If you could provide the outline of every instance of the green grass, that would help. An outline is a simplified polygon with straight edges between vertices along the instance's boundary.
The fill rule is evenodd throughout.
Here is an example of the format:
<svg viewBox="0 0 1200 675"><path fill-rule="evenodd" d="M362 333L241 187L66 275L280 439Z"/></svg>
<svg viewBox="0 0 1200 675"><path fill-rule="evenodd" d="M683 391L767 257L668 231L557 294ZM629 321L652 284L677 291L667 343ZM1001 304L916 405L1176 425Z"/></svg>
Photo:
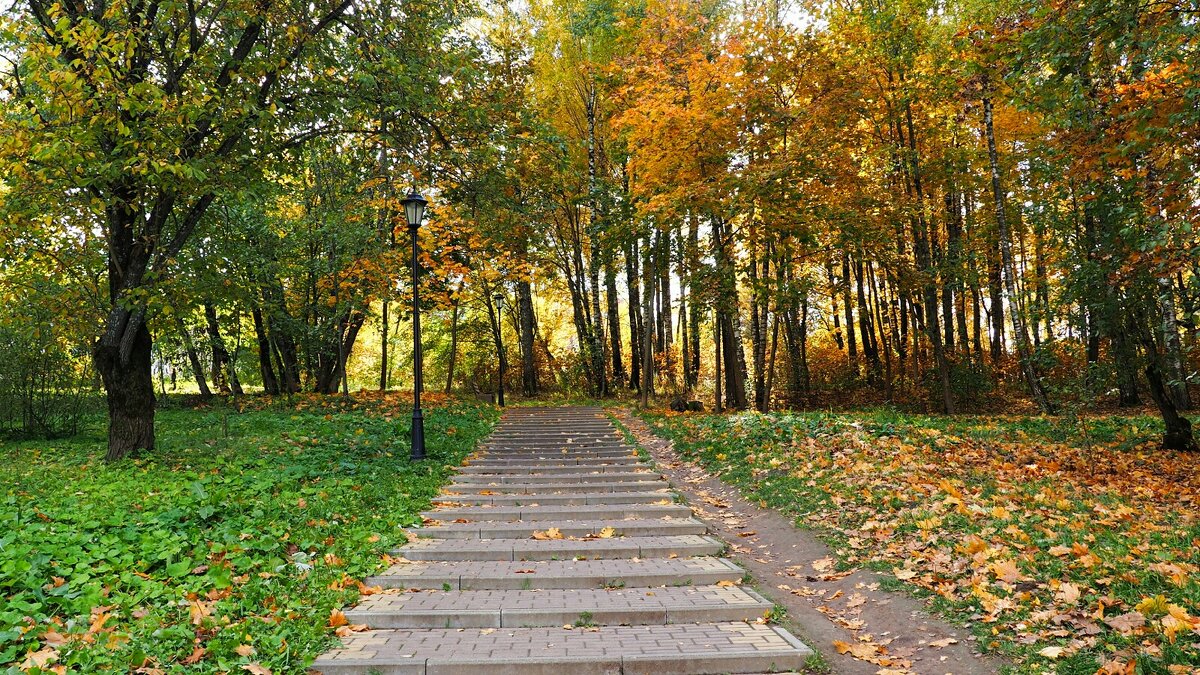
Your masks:
<svg viewBox="0 0 1200 675"><path fill-rule="evenodd" d="M408 419L402 399L365 396L348 401L303 396L294 404L250 402L261 409L239 413L224 409L163 411L158 417L158 448L137 458L109 465L99 461L105 441L99 431L65 441L9 443L0 447L0 669L17 667L33 653L48 658L44 666L73 672L130 671L143 667L200 673L240 671L255 662L280 673L297 673L337 640L327 625L331 611L357 599L357 580L384 567L384 553L403 541L402 527L416 524L449 473L491 428L497 416L494 408L459 402L426 409L429 460L416 466L408 461Z"/></svg>

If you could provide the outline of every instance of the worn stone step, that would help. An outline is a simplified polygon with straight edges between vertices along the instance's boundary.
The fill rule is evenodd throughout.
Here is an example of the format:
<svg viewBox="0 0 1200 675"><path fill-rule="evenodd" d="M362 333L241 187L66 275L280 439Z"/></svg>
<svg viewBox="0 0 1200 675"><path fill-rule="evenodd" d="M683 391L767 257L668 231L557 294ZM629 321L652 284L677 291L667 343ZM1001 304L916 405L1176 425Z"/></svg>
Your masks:
<svg viewBox="0 0 1200 675"><path fill-rule="evenodd" d="M594 505L585 509L578 506L539 505L535 506L480 506L441 508L421 513L426 518L447 523L462 519L472 522L491 521L563 521L589 519L677 518L689 518L693 511L683 504L628 504Z"/></svg>
<svg viewBox="0 0 1200 675"><path fill-rule="evenodd" d="M661 478L661 474L649 471L635 471L623 470L619 471L584 473L584 472L556 474L460 474L455 477L455 482L459 484L480 484L485 485L519 483L529 484L546 483L580 483L596 481L605 482L637 482Z"/></svg>
<svg viewBox="0 0 1200 675"><path fill-rule="evenodd" d="M606 464L581 461L573 464L552 464L534 463L503 465L502 466L471 463L458 469L459 475L549 475L586 473L588 474L623 473L641 470L650 470L649 466L643 463Z"/></svg>
<svg viewBox="0 0 1200 675"><path fill-rule="evenodd" d="M494 485L475 483L452 483L445 487L443 495L533 494L540 493L591 493L648 491L669 489L669 485L664 479L649 481L596 482L584 483L580 482L564 483L513 483Z"/></svg>
<svg viewBox="0 0 1200 675"><path fill-rule="evenodd" d="M671 504L675 495L667 491L667 486L664 482L657 491L577 493L532 493L477 495L442 495L433 500L435 505L498 505L531 506L560 505L565 506L596 505L649 504Z"/></svg>
<svg viewBox="0 0 1200 675"><path fill-rule="evenodd" d="M609 626L590 629L567 629L560 627L497 629L381 629L352 634L343 639L343 647L319 657L311 667L325 675L364 675L372 670L389 675L479 674L484 675L562 675L563 671L587 675L605 673L632 675L643 673L696 675L801 670L812 651L780 627L739 622L647 626Z"/></svg>
<svg viewBox="0 0 1200 675"><path fill-rule="evenodd" d="M578 457L572 458L539 458L535 457L500 459L490 459L482 457L470 459L462 468L472 467L501 469L531 467L554 467L566 469L581 466L595 467L600 466L617 468L622 466L644 467L648 466L644 461L636 457L628 456L613 458Z"/></svg>
<svg viewBox="0 0 1200 675"><path fill-rule="evenodd" d="M407 531L420 537L438 539L524 539L532 537L539 531L544 532L553 526L564 538L599 536L604 530L612 530L611 536L619 537L630 536L660 536L698 534L707 534L707 526L702 522L690 517L676 519L668 518L588 520L559 520L552 523L534 522L490 522L444 523L436 526L413 528Z"/></svg>
<svg viewBox="0 0 1200 675"><path fill-rule="evenodd" d="M601 559L626 558L659 558L716 555L724 550L724 544L714 538L704 535L679 535L671 536L622 537L572 540L500 539L436 539L418 538L394 552L410 560L475 560L479 561L490 560L508 561L521 560L562 560L574 558Z"/></svg>
<svg viewBox="0 0 1200 675"><path fill-rule="evenodd" d="M508 460L515 463L541 462L548 460L574 461L578 463L593 463L624 459L636 461L641 461L641 457L632 450L608 450L591 452L572 450L557 450L543 451L521 450L521 451L487 452L476 456L480 459L497 460Z"/></svg>
<svg viewBox="0 0 1200 675"><path fill-rule="evenodd" d="M532 454L513 457L496 457L483 454L476 454L471 456L466 465L472 466L485 465L506 466L535 464L539 466L566 466L582 464L599 464L609 466L615 466L626 464L642 463L642 459L631 452L614 457L598 457L591 454L564 455L560 453L556 454L552 453L542 457Z"/></svg>
<svg viewBox="0 0 1200 675"><path fill-rule="evenodd" d="M721 582L736 582L744 576L744 570L728 559L707 556L684 558L521 561L407 561L393 565L381 575L367 578L366 585L387 588L468 590L598 588L636 587L645 588L673 585L709 585Z"/></svg>
<svg viewBox="0 0 1200 675"><path fill-rule="evenodd" d="M373 628L511 628L574 625L648 625L732 621L753 621L771 610L772 604L753 591L737 586L708 585L652 588L502 590L428 591L377 593L364 597L359 604L344 612L351 624L365 624Z"/></svg>

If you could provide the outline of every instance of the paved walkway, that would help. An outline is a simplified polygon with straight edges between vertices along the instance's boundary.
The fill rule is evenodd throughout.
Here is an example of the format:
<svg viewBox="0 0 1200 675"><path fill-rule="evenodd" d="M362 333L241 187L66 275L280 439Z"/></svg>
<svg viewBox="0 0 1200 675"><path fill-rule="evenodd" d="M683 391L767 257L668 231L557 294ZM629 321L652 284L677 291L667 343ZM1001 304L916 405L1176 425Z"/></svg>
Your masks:
<svg viewBox="0 0 1200 675"><path fill-rule="evenodd" d="M660 474L653 473L598 408L516 408L507 410L495 432L443 493L412 541L397 551L403 561L367 583L385 588L345 612L350 622L372 628L343 638L344 647L321 656L312 667L325 675L469 673L753 673L801 670L811 651L785 630L762 620L773 605L756 593L739 585L745 571L720 555L727 548L681 503Z"/></svg>

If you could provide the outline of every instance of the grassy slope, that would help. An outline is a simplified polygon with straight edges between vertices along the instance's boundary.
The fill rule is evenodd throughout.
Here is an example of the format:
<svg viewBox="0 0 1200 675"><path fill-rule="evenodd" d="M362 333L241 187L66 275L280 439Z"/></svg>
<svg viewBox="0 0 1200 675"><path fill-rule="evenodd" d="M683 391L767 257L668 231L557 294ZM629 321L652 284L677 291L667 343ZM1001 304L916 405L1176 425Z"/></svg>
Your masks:
<svg viewBox="0 0 1200 675"><path fill-rule="evenodd" d="M259 664L278 673L299 672L335 639L328 623L331 611L356 598L357 580L381 567L383 554L403 539L400 527L414 524L450 471L493 425L493 408L458 403L427 409L425 422L431 460L416 467L408 462L408 407L401 399L363 396L346 405L336 399L300 398L295 405L259 404L260 409L237 414L226 410L167 411L159 415L159 448L147 456L109 466L98 461L104 438L96 434L66 441L11 443L0 450L0 668L44 663L71 672L186 669L190 672L243 671L243 666Z"/></svg>
<svg viewBox="0 0 1200 675"><path fill-rule="evenodd" d="M930 595L946 615L969 624L985 647L1017 659L1019 672L1094 673L1103 666L1115 672L1192 673L1200 664L1200 481L1194 457L1158 452L1153 446L1158 424L1149 418L1113 417L1053 420L1037 417L903 416L888 411L858 414L647 415L654 429L676 441L676 447L755 499L796 516L799 522L820 531L837 549L845 566L864 565L894 573L899 586Z"/></svg>

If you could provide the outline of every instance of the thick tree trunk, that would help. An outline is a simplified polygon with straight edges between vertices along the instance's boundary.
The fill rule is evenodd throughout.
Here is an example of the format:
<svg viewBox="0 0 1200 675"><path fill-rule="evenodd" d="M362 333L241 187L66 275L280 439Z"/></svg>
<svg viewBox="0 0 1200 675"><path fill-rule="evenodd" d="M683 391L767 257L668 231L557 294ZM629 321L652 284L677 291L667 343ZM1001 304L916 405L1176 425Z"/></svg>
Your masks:
<svg viewBox="0 0 1200 675"><path fill-rule="evenodd" d="M105 457L106 461L117 461L141 450L153 450L155 446L154 421L156 404L151 366L152 360L152 338L142 322L135 331L126 360L121 358L121 345L105 345L102 340L93 349L93 358L106 390L109 419L108 449ZM114 308L113 313L125 311Z"/></svg>
<svg viewBox="0 0 1200 675"><path fill-rule="evenodd" d="M655 293L655 283L656 275L649 273L653 270L652 249L652 235L648 234L643 245L642 260L642 269L646 274L647 283L642 296L642 343L640 395L642 408L646 408L649 403L649 398L653 391L654 359L654 340L651 332L655 322L653 313Z"/></svg>
<svg viewBox="0 0 1200 675"><path fill-rule="evenodd" d="M1158 302L1161 318L1161 331L1163 344L1165 372L1168 379L1167 387L1176 407L1181 410L1188 410L1191 406L1190 396L1188 390L1178 323L1171 279L1166 276L1160 276L1157 282L1159 294Z"/></svg>
<svg viewBox="0 0 1200 675"><path fill-rule="evenodd" d="M344 315L337 321L338 331L318 356L316 384L315 391L322 394L335 394L346 377L343 371L344 361L348 361L358 334L366 318L365 313L354 311L348 317Z"/></svg>
<svg viewBox="0 0 1200 675"><path fill-rule="evenodd" d="M721 334L722 355L725 368L725 391L729 407L739 410L747 409L748 403L745 382L745 366L737 320L737 313L739 309L735 271L726 246L723 223L717 218L713 218L714 238L714 256L718 269L718 321Z"/></svg>
<svg viewBox="0 0 1200 675"><path fill-rule="evenodd" d="M997 226L1005 288L1009 297L1015 300L1016 294L1015 279L1016 267L1013 257L1005 207L1006 200L1001 181L998 153L994 135L992 101L986 95L983 99L984 121L996 214ZM1055 410L1044 389L1036 371L1027 331L1021 312L1015 306L1010 314L1023 374L1032 397L1040 409L1047 414L1054 414Z"/></svg>
<svg viewBox="0 0 1200 675"><path fill-rule="evenodd" d="M610 252L604 262L606 305L613 379L618 385L626 379L622 355L619 304L616 282L616 273L614 260L615 254Z"/></svg>
<svg viewBox="0 0 1200 675"><path fill-rule="evenodd" d="M254 306L251 310L257 344L260 369L264 393L271 395L276 395L280 393L280 386L272 365L272 348L266 332L265 325L261 310Z"/></svg>
<svg viewBox="0 0 1200 675"><path fill-rule="evenodd" d="M531 283L527 281L517 282L519 338L522 363L522 392L524 396L531 397L536 396L539 390L535 352L536 323L534 312Z"/></svg>

